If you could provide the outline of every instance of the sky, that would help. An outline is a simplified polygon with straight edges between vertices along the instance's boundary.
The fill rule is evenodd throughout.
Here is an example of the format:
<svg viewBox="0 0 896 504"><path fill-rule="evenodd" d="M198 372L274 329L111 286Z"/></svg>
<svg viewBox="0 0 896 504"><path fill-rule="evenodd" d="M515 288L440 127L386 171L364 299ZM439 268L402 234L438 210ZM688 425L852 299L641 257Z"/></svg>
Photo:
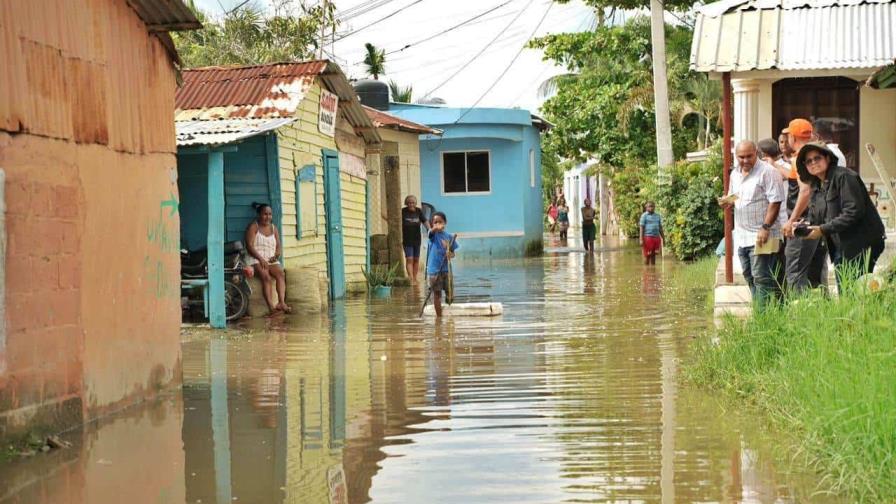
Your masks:
<svg viewBox="0 0 896 504"><path fill-rule="evenodd" d="M350 78L364 78L363 60L365 43L369 42L387 51L385 75L379 80L394 80L402 86L413 86L414 101L426 95L443 99L451 106L479 106L518 107L537 112L539 102L536 89L546 79L565 70L542 60L541 50L522 49L532 35L580 31L589 28L593 21L592 11L579 0L559 5L548 0L334 0L338 12L351 13L353 9L364 6L377 6L367 12L348 19L337 30L336 38L349 34L325 49ZM239 4L243 0L196 0L198 7L214 16ZM494 10L457 29L402 50L405 45L420 41L492 9ZM267 6L269 0L253 0L258 6ZM366 26L394 13L394 15L371 26Z"/></svg>

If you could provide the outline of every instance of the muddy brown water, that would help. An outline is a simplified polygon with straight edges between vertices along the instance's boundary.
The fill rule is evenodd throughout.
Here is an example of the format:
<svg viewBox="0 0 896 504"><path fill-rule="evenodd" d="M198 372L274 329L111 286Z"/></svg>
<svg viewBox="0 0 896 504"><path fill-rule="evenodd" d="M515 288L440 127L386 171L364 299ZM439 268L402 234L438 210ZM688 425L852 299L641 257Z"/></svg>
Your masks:
<svg viewBox="0 0 896 504"><path fill-rule="evenodd" d="M75 446L0 466L0 503L367 503L756 502L817 502L834 500L817 492L819 478L782 458L772 439L749 415L725 409L712 397L677 380L692 339L710 326L705 289L681 286L678 265L669 259L653 268L642 267L636 249L611 247L592 256L554 245L544 258L457 265L456 284L459 300L495 300L505 304L502 318L459 318L438 323L416 319L423 293L414 289L396 290L391 300L353 299L334 305L329 315L254 321L230 331L185 330L183 342L183 389L65 435Z"/></svg>

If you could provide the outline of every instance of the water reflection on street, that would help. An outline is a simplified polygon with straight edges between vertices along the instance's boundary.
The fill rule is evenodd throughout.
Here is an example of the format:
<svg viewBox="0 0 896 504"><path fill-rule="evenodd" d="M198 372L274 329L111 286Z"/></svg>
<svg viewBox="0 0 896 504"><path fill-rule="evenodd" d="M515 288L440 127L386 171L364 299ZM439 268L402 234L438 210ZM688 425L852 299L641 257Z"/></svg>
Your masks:
<svg viewBox="0 0 896 504"><path fill-rule="evenodd" d="M183 389L68 436L75 447L0 467L0 503L236 502L267 503L389 503L728 502L796 502L831 500L813 493L818 480L772 457L754 423L722 409L710 398L676 381L691 339L712 324L705 311L707 291L679 291L670 280L678 266L669 260L653 268L642 267L636 249L608 248L592 257L573 249L556 248L540 259L457 265L456 288L461 301L490 299L504 303L504 317L425 321L416 318L423 295L417 290L396 291L391 301L354 299L333 306L330 314L253 322L222 334L204 330L186 331L183 346Z"/></svg>

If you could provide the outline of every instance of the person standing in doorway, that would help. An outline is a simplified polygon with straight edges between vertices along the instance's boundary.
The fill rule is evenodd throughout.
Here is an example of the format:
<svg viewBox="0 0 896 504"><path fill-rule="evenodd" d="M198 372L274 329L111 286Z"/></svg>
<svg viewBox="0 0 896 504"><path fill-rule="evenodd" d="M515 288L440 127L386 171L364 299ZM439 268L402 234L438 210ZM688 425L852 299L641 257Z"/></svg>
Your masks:
<svg viewBox="0 0 896 504"><path fill-rule="evenodd" d="M655 205L652 201L648 201L645 206L645 210L640 219L640 237L639 241L643 252L645 265L651 265L656 263L656 254L661 251L662 244L665 240L661 216L655 212Z"/></svg>
<svg viewBox="0 0 896 504"><path fill-rule="evenodd" d="M419 269L419 262L422 238L421 227L428 227L428 223L422 211L418 206L416 196L410 195L405 198L405 206L402 210L402 240L406 263L406 269L409 279L412 283L416 283Z"/></svg>
<svg viewBox="0 0 896 504"><path fill-rule="evenodd" d="M794 235L793 228L804 221L810 203L812 190L810 185L798 179L795 154L814 137L813 125L806 119L797 118L791 121L785 131L788 135L789 145L794 155L790 160L791 170L789 178L797 184L790 183L787 199L787 205L789 209L789 216L782 228L782 232L787 239L785 250L785 266L786 282L790 290L797 293L823 285L827 251L822 240L807 240L803 237Z"/></svg>
<svg viewBox="0 0 896 504"><path fill-rule="evenodd" d="M729 194L719 200L723 207L734 205L734 242L743 270L743 275L752 293L754 302L759 310L763 308L780 293L779 285L775 277L779 267L778 254L782 237L781 228L780 208L785 198L780 174L769 164L759 159L757 145L751 141L741 141L735 151L738 166L731 172Z"/></svg>
<svg viewBox="0 0 896 504"><path fill-rule="evenodd" d="M568 212L569 214L569 209L563 196L561 196L558 202L558 215L557 220L559 228L560 236L561 241L565 242L568 237L569 219Z"/></svg>
<svg viewBox="0 0 896 504"><path fill-rule="evenodd" d="M592 205L590 198L586 198L584 201L584 205L581 210L582 222L582 232L584 248L587 252L594 253L594 243L596 235L596 231L595 220L596 212Z"/></svg>

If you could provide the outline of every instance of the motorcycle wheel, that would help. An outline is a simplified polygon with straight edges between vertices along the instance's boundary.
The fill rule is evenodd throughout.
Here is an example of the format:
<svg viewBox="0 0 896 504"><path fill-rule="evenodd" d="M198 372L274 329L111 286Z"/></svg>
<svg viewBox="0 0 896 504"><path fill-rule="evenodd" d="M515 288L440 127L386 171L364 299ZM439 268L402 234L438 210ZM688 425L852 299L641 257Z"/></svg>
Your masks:
<svg viewBox="0 0 896 504"><path fill-rule="evenodd" d="M238 285L225 280L225 295L226 317L226 321L232 321L243 317L247 313L249 302L249 297Z"/></svg>

